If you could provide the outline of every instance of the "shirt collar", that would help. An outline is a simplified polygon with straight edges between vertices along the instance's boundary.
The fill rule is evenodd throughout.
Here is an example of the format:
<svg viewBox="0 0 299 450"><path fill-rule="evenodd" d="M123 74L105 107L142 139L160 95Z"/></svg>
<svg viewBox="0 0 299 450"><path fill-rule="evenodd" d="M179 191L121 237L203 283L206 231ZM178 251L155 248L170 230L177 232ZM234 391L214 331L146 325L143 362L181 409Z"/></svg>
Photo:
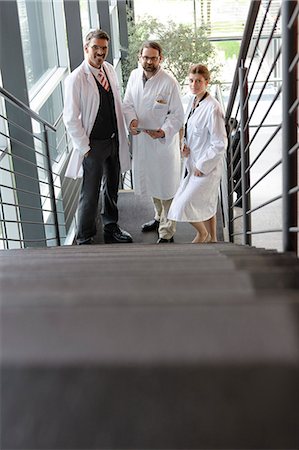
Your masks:
<svg viewBox="0 0 299 450"><path fill-rule="evenodd" d="M143 84L145 85L146 82L150 79L156 76L159 71L160 71L161 67L162 66L158 66L157 70L156 71L152 77L151 78L147 78L145 75L143 68L142 71L142 76Z"/></svg>
<svg viewBox="0 0 299 450"><path fill-rule="evenodd" d="M98 76L102 68L102 65L101 68L96 68L92 66L88 63L87 63L90 70L95 77L99 77Z"/></svg>

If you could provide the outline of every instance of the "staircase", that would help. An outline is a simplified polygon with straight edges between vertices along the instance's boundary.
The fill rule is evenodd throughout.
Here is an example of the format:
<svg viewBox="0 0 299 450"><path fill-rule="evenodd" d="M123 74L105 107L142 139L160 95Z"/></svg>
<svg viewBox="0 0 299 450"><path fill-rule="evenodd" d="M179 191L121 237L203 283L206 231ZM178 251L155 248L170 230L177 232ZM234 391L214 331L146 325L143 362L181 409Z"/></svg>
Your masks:
<svg viewBox="0 0 299 450"><path fill-rule="evenodd" d="M267 250L224 243L197 245L176 243L167 245L134 244L128 245L104 245L1 251L2 335L1 448L6 449L222 449L299 449L299 263L296 257Z"/></svg>

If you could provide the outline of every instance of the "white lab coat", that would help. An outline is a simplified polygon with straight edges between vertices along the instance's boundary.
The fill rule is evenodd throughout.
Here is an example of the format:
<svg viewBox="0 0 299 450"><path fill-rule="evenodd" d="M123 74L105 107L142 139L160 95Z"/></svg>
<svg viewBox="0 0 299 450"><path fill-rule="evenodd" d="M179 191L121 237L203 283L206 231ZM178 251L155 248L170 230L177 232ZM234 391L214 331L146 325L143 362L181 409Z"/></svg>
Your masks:
<svg viewBox="0 0 299 450"><path fill-rule="evenodd" d="M83 175L82 164L84 154L90 150L89 137L93 127L100 104L100 96L96 82L87 62L83 60L83 63L70 74L68 76L65 81L65 101L63 115L64 122L73 144L73 149L65 175L67 177L75 179ZM130 159L128 143L127 132L122 111L121 100L116 72L111 64L104 62L104 67L109 80L114 97L116 115L117 119L119 142L119 154L121 167L121 171L124 172L130 168Z"/></svg>
<svg viewBox="0 0 299 450"><path fill-rule="evenodd" d="M183 126L184 114L177 81L160 67L157 73L143 85L143 69L140 67L132 71L128 82L123 104L123 109L127 125L134 119L138 119L138 127L149 129L163 129L166 138L160 139L153 139L143 132L138 135L132 137L133 159L133 172L134 190L137 195L148 195L163 200L172 199L179 185L180 177L180 169L179 130Z"/></svg>
<svg viewBox="0 0 299 450"><path fill-rule="evenodd" d="M168 218L173 220L185 222L201 222L209 219L216 214L217 207L218 191L222 174L224 154L227 146L227 138L223 114L219 103L210 95L201 102L188 120L187 129L186 143L190 150L190 155L185 160L185 165L180 186L174 198L168 214ZM194 98L192 95L186 113L186 121L189 115ZM204 174L200 177L194 176L194 171L196 168ZM188 171L188 175L184 178L186 167Z"/></svg>

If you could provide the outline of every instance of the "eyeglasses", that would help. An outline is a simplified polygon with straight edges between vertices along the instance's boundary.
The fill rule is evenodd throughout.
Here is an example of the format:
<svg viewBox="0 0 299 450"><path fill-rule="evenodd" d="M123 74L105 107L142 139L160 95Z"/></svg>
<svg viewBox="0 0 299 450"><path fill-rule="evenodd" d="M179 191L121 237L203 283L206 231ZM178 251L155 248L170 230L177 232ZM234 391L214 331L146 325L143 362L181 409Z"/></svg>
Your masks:
<svg viewBox="0 0 299 450"><path fill-rule="evenodd" d="M101 47L103 46L93 45L88 47L92 48L94 51L101 50L105 52L109 49L108 48L107 46Z"/></svg>
<svg viewBox="0 0 299 450"><path fill-rule="evenodd" d="M159 59L160 58L156 56L152 57L142 56L140 57L144 60L142 61L149 62L157 62Z"/></svg>

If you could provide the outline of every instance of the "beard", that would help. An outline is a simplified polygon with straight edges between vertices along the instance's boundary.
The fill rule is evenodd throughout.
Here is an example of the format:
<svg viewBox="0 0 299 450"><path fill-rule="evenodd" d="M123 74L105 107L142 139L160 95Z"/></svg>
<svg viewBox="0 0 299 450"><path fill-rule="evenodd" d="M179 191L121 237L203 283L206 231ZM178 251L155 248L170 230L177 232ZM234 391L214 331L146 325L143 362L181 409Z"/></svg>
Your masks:
<svg viewBox="0 0 299 450"><path fill-rule="evenodd" d="M152 72L156 70L156 67L152 65L144 64L143 67L144 70L148 72Z"/></svg>

